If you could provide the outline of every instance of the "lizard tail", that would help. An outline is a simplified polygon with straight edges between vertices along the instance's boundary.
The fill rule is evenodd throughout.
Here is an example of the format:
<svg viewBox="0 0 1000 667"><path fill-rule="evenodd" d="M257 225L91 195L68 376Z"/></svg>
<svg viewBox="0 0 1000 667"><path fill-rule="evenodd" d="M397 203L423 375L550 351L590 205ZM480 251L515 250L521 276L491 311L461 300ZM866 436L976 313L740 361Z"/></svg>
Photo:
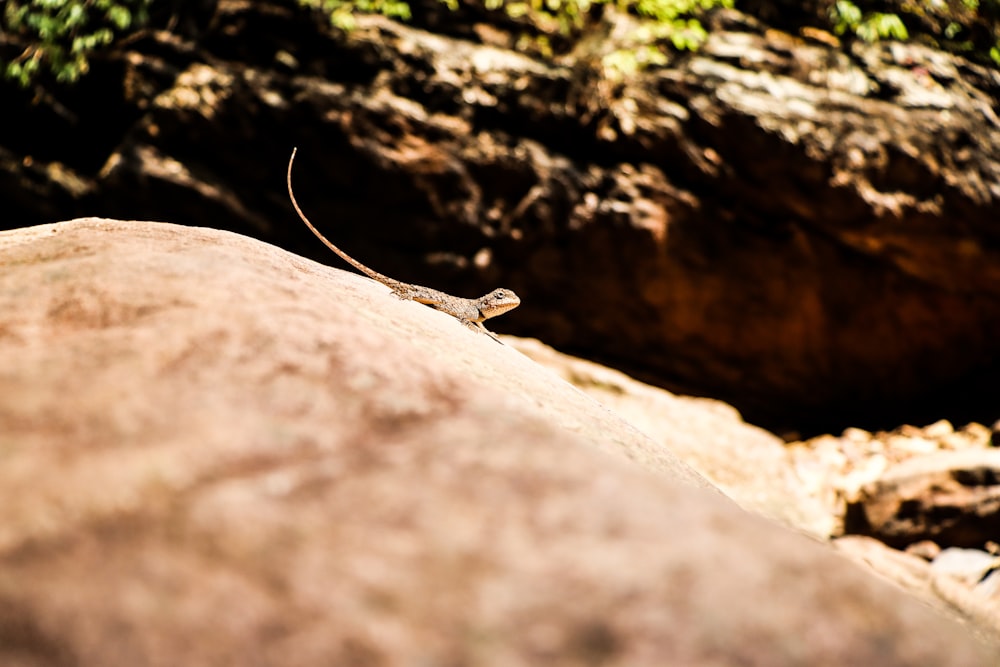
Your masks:
<svg viewBox="0 0 1000 667"><path fill-rule="evenodd" d="M358 262L337 247L316 229L301 209L294 195L291 178L293 163L298 149L294 146L288 165L286 179L289 196L292 204L297 214L315 236L330 249L355 268L371 278L388 285L396 282Z"/></svg>

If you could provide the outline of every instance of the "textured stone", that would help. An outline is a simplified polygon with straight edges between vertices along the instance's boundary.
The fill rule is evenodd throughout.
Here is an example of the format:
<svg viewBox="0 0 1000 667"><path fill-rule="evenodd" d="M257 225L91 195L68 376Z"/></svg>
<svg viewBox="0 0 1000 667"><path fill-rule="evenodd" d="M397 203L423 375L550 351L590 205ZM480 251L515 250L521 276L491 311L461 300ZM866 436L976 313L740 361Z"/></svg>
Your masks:
<svg viewBox="0 0 1000 667"><path fill-rule="evenodd" d="M91 219L0 234L0 310L0 516L0 663L37 666L534 664L567 665L947 665L981 667L992 655L962 628L811 540L741 510L638 430L519 354L425 307L391 298L381 286L236 235L211 230Z"/></svg>
<svg viewBox="0 0 1000 667"><path fill-rule="evenodd" d="M511 343L530 358L547 367L608 407L680 457L742 506L823 539L828 538L839 523L839 514L832 511L811 492L807 482L793 469L792 462L781 440L772 434L744 422L732 407L715 400L675 395L594 363L564 355L534 340L518 339Z"/></svg>
<svg viewBox="0 0 1000 667"><path fill-rule="evenodd" d="M947 451L909 459L892 467L877 479L861 487L854 496L847 498L844 532L874 536L892 546L903 548L914 542L929 539L943 545L962 547L983 547L1000 533L1000 451L993 449L969 449L958 451Z"/></svg>

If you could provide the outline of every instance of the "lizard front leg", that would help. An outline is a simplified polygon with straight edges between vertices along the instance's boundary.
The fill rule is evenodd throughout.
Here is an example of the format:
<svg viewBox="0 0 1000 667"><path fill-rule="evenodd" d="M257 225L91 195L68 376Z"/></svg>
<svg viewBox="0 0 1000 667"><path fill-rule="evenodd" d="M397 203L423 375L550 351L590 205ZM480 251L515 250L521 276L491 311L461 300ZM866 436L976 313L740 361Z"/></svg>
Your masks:
<svg viewBox="0 0 1000 667"><path fill-rule="evenodd" d="M503 344L501 340L494 334L487 329L480 321L470 320L462 318L456 318L464 325L478 334L484 333L495 341L499 343Z"/></svg>

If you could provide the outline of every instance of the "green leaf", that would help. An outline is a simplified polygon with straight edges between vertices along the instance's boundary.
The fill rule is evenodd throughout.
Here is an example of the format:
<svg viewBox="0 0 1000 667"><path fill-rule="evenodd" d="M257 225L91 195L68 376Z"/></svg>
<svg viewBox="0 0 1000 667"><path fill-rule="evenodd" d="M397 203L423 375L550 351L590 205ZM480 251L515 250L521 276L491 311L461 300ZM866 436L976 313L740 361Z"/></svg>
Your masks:
<svg viewBox="0 0 1000 667"><path fill-rule="evenodd" d="M854 32L860 24L862 19L862 13L859 7L849 0L838 0L831 10L831 18L834 25L835 32L839 35L844 33L849 30Z"/></svg>
<svg viewBox="0 0 1000 667"><path fill-rule="evenodd" d="M908 33L900 18L894 14L873 13L856 28L856 34L864 40L870 42L874 42L888 38L903 40L908 39Z"/></svg>
<svg viewBox="0 0 1000 667"><path fill-rule="evenodd" d="M131 25L132 17L130 11L125 7L120 5L116 5L108 8L106 15L108 19L118 30L123 31Z"/></svg>
<svg viewBox="0 0 1000 667"><path fill-rule="evenodd" d="M105 47L131 28L142 25L148 18L148 8L153 0L5 0L0 28L12 35L11 41L24 49L16 61L8 63L0 62L0 74L26 85L44 74L50 75L58 82L73 82L89 70L89 56L95 51ZM30 54L30 60L25 59L24 54Z"/></svg>

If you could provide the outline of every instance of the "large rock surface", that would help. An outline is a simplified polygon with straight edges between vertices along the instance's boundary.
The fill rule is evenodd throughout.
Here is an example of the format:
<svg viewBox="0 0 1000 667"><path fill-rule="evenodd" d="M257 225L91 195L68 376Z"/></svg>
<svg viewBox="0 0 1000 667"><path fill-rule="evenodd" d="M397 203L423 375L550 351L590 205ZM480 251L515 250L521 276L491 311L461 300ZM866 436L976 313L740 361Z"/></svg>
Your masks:
<svg viewBox="0 0 1000 667"><path fill-rule="evenodd" d="M681 458L743 507L822 539L829 538L840 529L842 512L837 512L821 499L801 476L785 443L775 435L745 423L733 407L712 399L675 395L665 390L642 383L618 371L558 352L533 339L513 339L510 344L612 410Z"/></svg>
<svg viewBox="0 0 1000 667"><path fill-rule="evenodd" d="M0 517L0 664L37 666L526 664L687 665L991 665L990 652L963 629L809 539L743 511L644 435L528 359L430 309L393 298L380 286L234 234L160 224L87 219L0 234Z"/></svg>

